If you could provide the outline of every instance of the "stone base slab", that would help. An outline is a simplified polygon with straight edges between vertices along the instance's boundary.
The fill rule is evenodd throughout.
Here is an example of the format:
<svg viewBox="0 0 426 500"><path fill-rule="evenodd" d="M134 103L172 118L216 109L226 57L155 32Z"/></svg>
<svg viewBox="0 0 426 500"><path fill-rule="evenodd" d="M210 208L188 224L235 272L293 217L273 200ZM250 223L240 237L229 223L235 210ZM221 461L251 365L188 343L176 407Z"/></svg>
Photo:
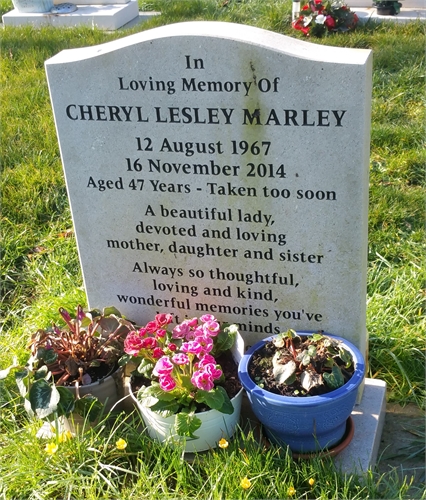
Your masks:
<svg viewBox="0 0 426 500"><path fill-rule="evenodd" d="M370 468L373 468L376 464L386 412L386 383L380 380L372 379L365 379L363 394L360 403L356 405L351 415L353 420L354 428L354 435L349 445L334 458L334 462L337 470L343 473L362 475ZM242 414L242 429L247 424L258 432L260 428L258 420L254 415L247 397L243 399Z"/></svg>
<svg viewBox="0 0 426 500"><path fill-rule="evenodd" d="M388 16L378 15L375 7L366 8L356 7L351 8L352 11L356 12L360 22L365 23L369 21L374 22L388 22L390 21L398 23L403 23L412 22L417 20L426 21L426 10L421 8L411 7L406 8L402 1L403 6L399 14L394 16Z"/></svg>
<svg viewBox="0 0 426 500"><path fill-rule="evenodd" d="M3 15L3 25L8 26L32 25L35 27L50 26L59 27L65 27L84 26L95 27L102 30L116 30L140 15L137 0L132 0L125 4L95 5L83 5L77 4L78 9L74 12L69 14L31 13L20 13L15 9Z"/></svg>
<svg viewBox="0 0 426 500"><path fill-rule="evenodd" d="M375 379L366 379L362 398L360 404L356 405L352 413L352 417L355 429L353 438L348 447L335 457L334 461L337 469L345 473L358 474L363 474L370 468L375 466L381 439L386 411L386 382Z"/></svg>

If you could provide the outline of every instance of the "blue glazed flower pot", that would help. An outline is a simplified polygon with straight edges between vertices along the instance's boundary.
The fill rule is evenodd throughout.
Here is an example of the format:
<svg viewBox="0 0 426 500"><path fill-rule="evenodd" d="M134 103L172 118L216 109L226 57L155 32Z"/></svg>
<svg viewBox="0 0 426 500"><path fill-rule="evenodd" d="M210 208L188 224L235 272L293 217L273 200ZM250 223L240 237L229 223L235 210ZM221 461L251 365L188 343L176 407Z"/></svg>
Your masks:
<svg viewBox="0 0 426 500"><path fill-rule="evenodd" d="M264 427L266 433L269 438L280 445L288 445L293 452L302 453L312 452L329 448L337 445L344 435L346 427L346 422L351 414L356 401L358 389L365 376L365 363L361 352L352 344L343 338L324 333L327 336L343 342L344 346L353 356L355 366L355 370L350 380L342 387L321 396L301 397L292 397L278 395L265 390L258 386L251 378L248 371L249 364L253 353L262 348L266 342L270 341L275 337L269 337L253 345L242 358L239 364L238 372L241 383L246 391L254 413ZM300 335L311 335L315 332L296 332Z"/></svg>

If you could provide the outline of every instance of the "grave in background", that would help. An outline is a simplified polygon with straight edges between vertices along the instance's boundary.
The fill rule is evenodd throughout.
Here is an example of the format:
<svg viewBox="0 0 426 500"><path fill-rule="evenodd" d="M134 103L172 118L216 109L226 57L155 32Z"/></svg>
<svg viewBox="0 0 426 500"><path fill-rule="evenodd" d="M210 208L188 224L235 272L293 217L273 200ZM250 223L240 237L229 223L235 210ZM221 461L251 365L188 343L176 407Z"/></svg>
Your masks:
<svg viewBox="0 0 426 500"><path fill-rule="evenodd" d="M146 324L157 312L172 312L178 320L211 312L220 320L238 323L246 344L287 329L324 330L348 338L367 355L366 296L369 149L372 69L371 51L320 46L252 27L218 22L195 22L166 26L98 46L63 51L45 63L89 307L113 305L138 324ZM361 403L364 458L350 454L349 458L363 462L348 466L364 470L373 464L383 421L384 384L367 382L368 392Z"/></svg>
<svg viewBox="0 0 426 500"><path fill-rule="evenodd" d="M19 12L16 8L1 17L5 26L10 26L31 25L35 27L51 26L56 27L67 27L82 26L95 27L102 30L116 30L122 27L128 23L137 19L139 22L147 20L160 13L156 12L147 12L139 13L139 9L137 0L79 0L76 2L71 2L78 8L72 12L62 13L33 13ZM54 0L55 7L68 2L64 0ZM62 12L67 11L64 8Z"/></svg>

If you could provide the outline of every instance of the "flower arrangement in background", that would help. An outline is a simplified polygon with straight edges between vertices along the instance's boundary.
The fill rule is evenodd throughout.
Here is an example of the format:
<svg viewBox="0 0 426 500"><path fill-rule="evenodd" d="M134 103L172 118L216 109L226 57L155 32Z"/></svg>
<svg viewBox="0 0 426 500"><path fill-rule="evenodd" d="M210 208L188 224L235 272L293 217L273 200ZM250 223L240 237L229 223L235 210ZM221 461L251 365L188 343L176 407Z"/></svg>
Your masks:
<svg viewBox="0 0 426 500"><path fill-rule="evenodd" d="M354 29L358 21L358 16L343 2L339 0L323 2L322 0L310 0L302 9L298 18L293 21L293 27L308 36L312 35L320 37L331 32L346 32Z"/></svg>
<svg viewBox="0 0 426 500"><path fill-rule="evenodd" d="M237 326L233 325L221 327L214 316L207 314L198 319L194 318L186 320L179 324L170 332L168 328L173 319L172 314L157 314L154 321L149 322L145 327L130 332L124 342L124 350L126 354L121 363L131 360L139 362L135 375L143 376L145 383L138 391L137 396L139 403L153 411L159 413L164 417L175 415L175 431L181 436L194 437L194 432L201 426L201 421L195 415L197 410L202 406L217 410L223 413L232 414L234 410L227 392L221 384L224 379L222 370L216 359L218 355L231 349L238 333Z"/></svg>

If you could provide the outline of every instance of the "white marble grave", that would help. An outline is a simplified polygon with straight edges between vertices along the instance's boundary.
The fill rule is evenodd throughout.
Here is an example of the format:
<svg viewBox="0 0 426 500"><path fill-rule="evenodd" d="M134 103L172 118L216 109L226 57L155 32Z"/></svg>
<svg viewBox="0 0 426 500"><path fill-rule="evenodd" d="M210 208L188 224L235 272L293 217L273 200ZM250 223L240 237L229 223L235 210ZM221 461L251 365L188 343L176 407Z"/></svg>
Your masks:
<svg viewBox="0 0 426 500"><path fill-rule="evenodd" d="M47 26L62 28L66 27L85 26L105 30L114 31L137 19L141 21L146 20L159 13L143 13L139 14L138 0L79 0L77 2L73 2L76 6L76 10L69 13L59 13L50 12L36 13L20 12L16 9L6 13L2 17L3 24L6 26L15 26L30 25L37 28ZM61 0L55 0L55 6L68 2Z"/></svg>
<svg viewBox="0 0 426 500"><path fill-rule="evenodd" d="M237 322L247 344L288 328L322 330L348 338L366 353L366 297L368 186L372 57L369 50L325 47L252 27L218 22L191 22L161 27L99 46L63 51L45 63L86 290L90 307L116 306L128 317L143 325L158 312L172 312L178 319L210 312L223 321Z"/></svg>

